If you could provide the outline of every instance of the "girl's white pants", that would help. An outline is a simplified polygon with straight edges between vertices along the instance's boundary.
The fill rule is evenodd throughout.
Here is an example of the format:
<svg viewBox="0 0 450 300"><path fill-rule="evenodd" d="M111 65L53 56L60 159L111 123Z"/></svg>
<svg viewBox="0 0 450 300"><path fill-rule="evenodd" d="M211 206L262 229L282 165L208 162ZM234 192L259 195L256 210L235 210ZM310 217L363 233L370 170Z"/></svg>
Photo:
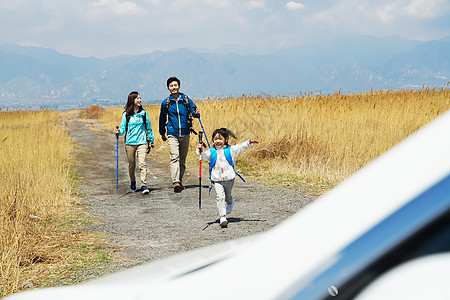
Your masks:
<svg viewBox="0 0 450 300"><path fill-rule="evenodd" d="M232 199L233 199L231 194L234 183L234 178L233 180L225 181L215 181L214 184L215 189L216 193L217 206L219 214L220 217L226 215L226 204L232 204Z"/></svg>

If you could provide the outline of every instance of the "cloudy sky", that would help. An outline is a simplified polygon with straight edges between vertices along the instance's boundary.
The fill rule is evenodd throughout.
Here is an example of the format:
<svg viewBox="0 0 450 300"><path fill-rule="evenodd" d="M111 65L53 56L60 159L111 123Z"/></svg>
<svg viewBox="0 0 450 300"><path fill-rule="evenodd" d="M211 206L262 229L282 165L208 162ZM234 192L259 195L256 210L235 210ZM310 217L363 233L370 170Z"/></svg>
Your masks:
<svg viewBox="0 0 450 300"><path fill-rule="evenodd" d="M323 41L342 36L366 35L379 36L395 35L410 39L429 41L450 35L450 0L299 0L293 1L279 0L78 0L0 0L0 44L12 43L52 48L61 52L83 57L94 56L102 58L122 54L139 54L185 47L193 49L214 49L231 45L249 46L256 51L265 51Z"/></svg>

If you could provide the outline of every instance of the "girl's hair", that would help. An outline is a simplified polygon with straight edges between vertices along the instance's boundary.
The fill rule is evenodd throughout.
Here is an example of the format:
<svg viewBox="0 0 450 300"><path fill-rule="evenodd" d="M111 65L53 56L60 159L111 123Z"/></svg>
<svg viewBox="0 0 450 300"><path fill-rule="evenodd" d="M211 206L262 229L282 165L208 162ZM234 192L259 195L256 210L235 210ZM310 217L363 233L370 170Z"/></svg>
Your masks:
<svg viewBox="0 0 450 300"><path fill-rule="evenodd" d="M134 115L134 109L133 111L134 105L134 100L138 97L139 93L137 91L133 91L128 95L128 99L127 102L125 106L125 111L127 115ZM138 108L138 112L140 112L142 110L142 106L139 106Z"/></svg>
<svg viewBox="0 0 450 300"><path fill-rule="evenodd" d="M214 138L218 133L226 139L228 139L230 136L236 139L236 137L233 132L226 128L219 128L214 131L212 135L212 140L214 140ZM228 141L227 142L226 140L225 145L228 146Z"/></svg>

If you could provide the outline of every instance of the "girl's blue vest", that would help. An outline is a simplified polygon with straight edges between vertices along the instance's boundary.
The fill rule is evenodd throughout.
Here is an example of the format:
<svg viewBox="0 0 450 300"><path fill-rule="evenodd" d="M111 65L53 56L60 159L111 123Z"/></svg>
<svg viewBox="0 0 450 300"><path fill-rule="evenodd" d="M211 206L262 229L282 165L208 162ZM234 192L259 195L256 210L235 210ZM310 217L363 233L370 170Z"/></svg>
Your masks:
<svg viewBox="0 0 450 300"><path fill-rule="evenodd" d="M239 177L244 182L246 182L242 176L238 173L236 172L232 157L231 156L231 148L230 146L226 146L224 149L224 154L228 163L232 166L234 171ZM217 158L217 151L215 147L210 147L210 151L211 157L209 164L209 175L211 183L211 173L214 166L216 162Z"/></svg>
<svg viewBox="0 0 450 300"><path fill-rule="evenodd" d="M217 160L217 151L215 147L212 147L208 150L210 150L211 158L209 164L209 174L211 180L211 173L214 166ZM224 149L224 154L228 162L233 168L234 169L235 168L231 155L231 150L230 152L231 147L230 146L226 146Z"/></svg>

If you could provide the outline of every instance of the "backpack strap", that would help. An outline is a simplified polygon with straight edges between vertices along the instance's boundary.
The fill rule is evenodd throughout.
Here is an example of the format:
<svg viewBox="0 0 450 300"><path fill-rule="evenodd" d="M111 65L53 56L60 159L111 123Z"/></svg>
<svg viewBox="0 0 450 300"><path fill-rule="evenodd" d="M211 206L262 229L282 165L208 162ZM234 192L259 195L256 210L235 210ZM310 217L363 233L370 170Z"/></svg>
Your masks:
<svg viewBox="0 0 450 300"><path fill-rule="evenodd" d="M126 138L128 131L128 124L130 119L130 115L127 114L126 111L124 111L126 118L125 132L124 135L124 143L126 143Z"/></svg>
<svg viewBox="0 0 450 300"><path fill-rule="evenodd" d="M228 146L224 148L224 154L228 162L233 168L234 170L235 168L235 166L231 156L231 148L232 147Z"/></svg>
<svg viewBox="0 0 450 300"><path fill-rule="evenodd" d="M189 114L191 115L190 109L190 105L188 96L186 95L185 94L183 99L185 103L185 105L187 109Z"/></svg>
<svg viewBox="0 0 450 300"><path fill-rule="evenodd" d="M185 105L188 111L188 125L189 131L197 135L197 132L194 131L193 126L193 117L191 112L190 107L189 99L187 95L184 95L184 99Z"/></svg>
<svg viewBox="0 0 450 300"><path fill-rule="evenodd" d="M212 188L213 182L211 178L211 173L214 166L217 160L217 151L215 147L211 147L209 148L211 156L209 164L209 176L210 182L209 195L210 193Z"/></svg>
<svg viewBox="0 0 450 300"><path fill-rule="evenodd" d="M171 105L170 97L168 97L164 100L166 101L165 106L166 123L167 126L168 117L167 119L168 114L168 110L170 105Z"/></svg>
<svg viewBox="0 0 450 300"><path fill-rule="evenodd" d="M142 109L144 112L143 118L144 126L146 134L147 134L148 131L147 127L146 120L147 113L143 107ZM148 135L147 138L148 140Z"/></svg>
<svg viewBox="0 0 450 300"><path fill-rule="evenodd" d="M216 162L217 158L217 151L215 147L210 147L212 148L209 148L211 156L209 164L209 170L210 180L211 178L211 172Z"/></svg>
<svg viewBox="0 0 450 300"><path fill-rule="evenodd" d="M150 140L148 136L148 131L146 121L147 112L146 111L143 107L142 109L144 112L143 119L145 131L146 139L148 147L147 148L147 152L146 152L147 154L150 153Z"/></svg>

